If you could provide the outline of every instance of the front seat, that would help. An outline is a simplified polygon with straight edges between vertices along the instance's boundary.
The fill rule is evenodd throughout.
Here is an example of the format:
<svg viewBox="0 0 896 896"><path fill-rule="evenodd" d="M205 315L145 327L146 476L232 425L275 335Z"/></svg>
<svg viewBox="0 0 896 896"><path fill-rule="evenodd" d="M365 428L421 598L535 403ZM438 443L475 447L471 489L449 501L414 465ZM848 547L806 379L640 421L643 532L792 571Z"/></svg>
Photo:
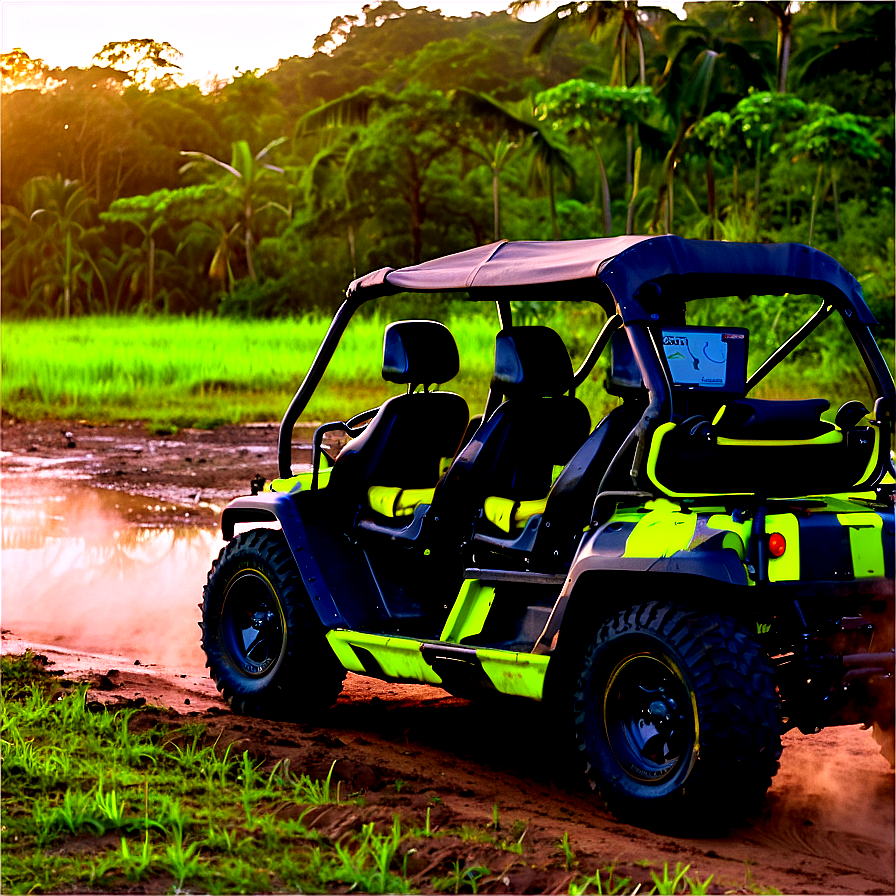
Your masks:
<svg viewBox="0 0 896 896"><path fill-rule="evenodd" d="M459 357L455 340L447 327L435 321L412 320L392 323L385 330L382 376L387 382L405 384L408 391L385 401L362 434L345 445L335 459L326 491L335 511L346 515L346 528L353 528L358 519L372 518L378 524L404 526L419 505L429 503L433 489L458 450L469 421L467 402L456 393L432 390L429 386L449 382L459 372Z"/></svg>

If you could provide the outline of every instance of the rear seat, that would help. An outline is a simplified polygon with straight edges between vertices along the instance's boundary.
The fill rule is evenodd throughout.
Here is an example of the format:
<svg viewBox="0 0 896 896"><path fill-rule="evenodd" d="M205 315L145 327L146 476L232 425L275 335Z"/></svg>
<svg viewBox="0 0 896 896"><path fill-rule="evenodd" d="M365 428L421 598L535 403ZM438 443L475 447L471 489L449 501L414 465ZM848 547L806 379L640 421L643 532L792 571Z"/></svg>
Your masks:
<svg viewBox="0 0 896 896"><path fill-rule="evenodd" d="M857 425L868 412L859 402L848 402L840 408L833 424L821 419L821 414L830 407L826 399L777 401L753 399L735 399L722 406L712 419L694 416L679 424L665 423L654 432L648 456L647 473L653 484L670 496L683 497L718 494L756 494L779 497L847 491L868 476L868 467L875 459L879 428Z"/></svg>
<svg viewBox="0 0 896 896"><path fill-rule="evenodd" d="M481 515L475 533L510 534L542 511L551 485L587 436L590 426L590 416L582 401L569 394L573 388L572 364L563 341L555 331L541 326L508 328L497 335L493 387L507 398L480 428L459 456L448 475L445 488L466 489L468 500L476 502L470 511Z"/></svg>

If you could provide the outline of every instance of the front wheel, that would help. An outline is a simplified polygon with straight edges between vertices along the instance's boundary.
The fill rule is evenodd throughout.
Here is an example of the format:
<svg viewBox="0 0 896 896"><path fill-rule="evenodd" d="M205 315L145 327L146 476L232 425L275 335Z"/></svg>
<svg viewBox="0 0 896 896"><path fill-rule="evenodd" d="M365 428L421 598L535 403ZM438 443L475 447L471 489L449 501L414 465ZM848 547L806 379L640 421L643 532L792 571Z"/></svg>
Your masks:
<svg viewBox="0 0 896 896"><path fill-rule="evenodd" d="M626 610L603 622L585 655L575 694L576 741L586 760L591 779L609 809L620 818L649 828L685 830L730 823L760 804L775 772L781 751L779 706L772 669L760 646L735 620L718 614L706 613L653 601Z"/></svg>
<svg viewBox="0 0 896 896"><path fill-rule="evenodd" d="M309 605L292 554L281 531L258 529L238 535L224 547L211 568L202 598L202 643L211 677L235 713L270 718L301 718L331 706L339 695L345 673L326 641L324 631Z"/></svg>

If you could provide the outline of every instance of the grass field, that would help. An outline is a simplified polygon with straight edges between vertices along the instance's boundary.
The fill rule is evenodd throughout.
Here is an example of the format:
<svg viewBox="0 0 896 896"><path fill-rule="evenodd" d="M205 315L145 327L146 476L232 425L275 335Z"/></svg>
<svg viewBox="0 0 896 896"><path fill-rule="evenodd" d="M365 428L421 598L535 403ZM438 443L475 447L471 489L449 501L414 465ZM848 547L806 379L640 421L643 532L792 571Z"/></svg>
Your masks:
<svg viewBox="0 0 896 896"><path fill-rule="evenodd" d="M143 421L160 430L187 427L210 428L220 424L279 420L312 362L330 321L320 317L271 321L239 321L215 318L88 317L69 320L4 321L0 330L2 341L2 377L0 381L0 404L6 412L22 419L88 420L92 422ZM354 319L346 332L322 382L302 418L307 421L345 419L401 391L381 379L382 338L387 319L376 316ZM466 398L474 414L483 406L491 377L496 320L487 307L464 305L465 312L446 319L460 348L461 373L448 387ZM758 391L758 397L831 397L833 408L842 400L860 397L861 376L848 368L802 362L785 363ZM563 335L575 362L582 360L602 321L602 312L579 308L545 320ZM578 391L597 421L616 401L602 389L606 362L603 357L593 375Z"/></svg>
<svg viewBox="0 0 896 896"><path fill-rule="evenodd" d="M2 405L8 412L25 419L56 418L84 418L96 422L143 419L155 424L207 427L226 422L278 420L308 369L330 322L322 318L241 322L208 318L129 318L95 317L68 321L5 322L2 327ZM306 415L306 419L336 419L377 404L396 391L379 377L384 322L375 318L356 321L344 336L325 379ZM493 333L483 320L473 317L457 334L459 342L473 347L461 378L473 384L487 381L491 371L470 366L482 358L487 359Z"/></svg>
<svg viewBox="0 0 896 896"><path fill-rule="evenodd" d="M330 322L316 316L293 320L239 321L205 318L90 317L67 321L49 320L11 321L2 323L2 373L0 402L7 412L23 419L87 419L94 423L142 419L152 425L207 428L215 425L279 419L306 373ZM344 419L397 393L401 388L381 380L383 332L387 321L376 316L354 320L342 339L322 383L302 418L307 420ZM477 313L449 321L461 353L461 372L448 388L461 392L474 409L483 406L492 372L496 318Z"/></svg>
<svg viewBox="0 0 896 896"><path fill-rule="evenodd" d="M524 839L529 824L499 831L498 808L478 825L440 826L431 816L442 800L434 794L417 810L395 804L391 816L383 800L367 808L364 793L350 793L334 771L340 757L336 749L328 777L321 781L291 766L288 759L262 761L219 741L202 722L168 721L149 707L112 710L88 700L87 686L60 681L45 669L39 657L2 657L3 862L2 893L277 893L475 893L489 881L494 888L509 868L526 867L532 856ZM553 847L549 863L572 893L706 893L711 880L688 874L690 865L654 869L647 860L635 866L643 879L636 883L614 871L614 862L578 858L567 833ZM339 837L326 833L337 819ZM394 786L396 795L408 783L398 780Z"/></svg>

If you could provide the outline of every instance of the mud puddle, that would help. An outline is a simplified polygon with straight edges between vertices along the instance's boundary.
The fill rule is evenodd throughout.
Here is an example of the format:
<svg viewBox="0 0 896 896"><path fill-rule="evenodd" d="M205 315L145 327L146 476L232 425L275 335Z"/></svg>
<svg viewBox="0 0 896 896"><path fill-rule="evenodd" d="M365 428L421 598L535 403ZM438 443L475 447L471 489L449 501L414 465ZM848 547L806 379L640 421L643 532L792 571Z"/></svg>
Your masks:
<svg viewBox="0 0 896 896"><path fill-rule="evenodd" d="M3 628L23 637L66 648L117 656L133 661L174 664L201 670L204 665L198 638L199 601L209 565L223 543L216 531L190 524L191 510L117 492L79 487L75 482L47 489L45 481L6 477L2 478L0 499L2 550L0 577ZM173 514L183 520L183 525L152 525L153 516L170 520Z"/></svg>

